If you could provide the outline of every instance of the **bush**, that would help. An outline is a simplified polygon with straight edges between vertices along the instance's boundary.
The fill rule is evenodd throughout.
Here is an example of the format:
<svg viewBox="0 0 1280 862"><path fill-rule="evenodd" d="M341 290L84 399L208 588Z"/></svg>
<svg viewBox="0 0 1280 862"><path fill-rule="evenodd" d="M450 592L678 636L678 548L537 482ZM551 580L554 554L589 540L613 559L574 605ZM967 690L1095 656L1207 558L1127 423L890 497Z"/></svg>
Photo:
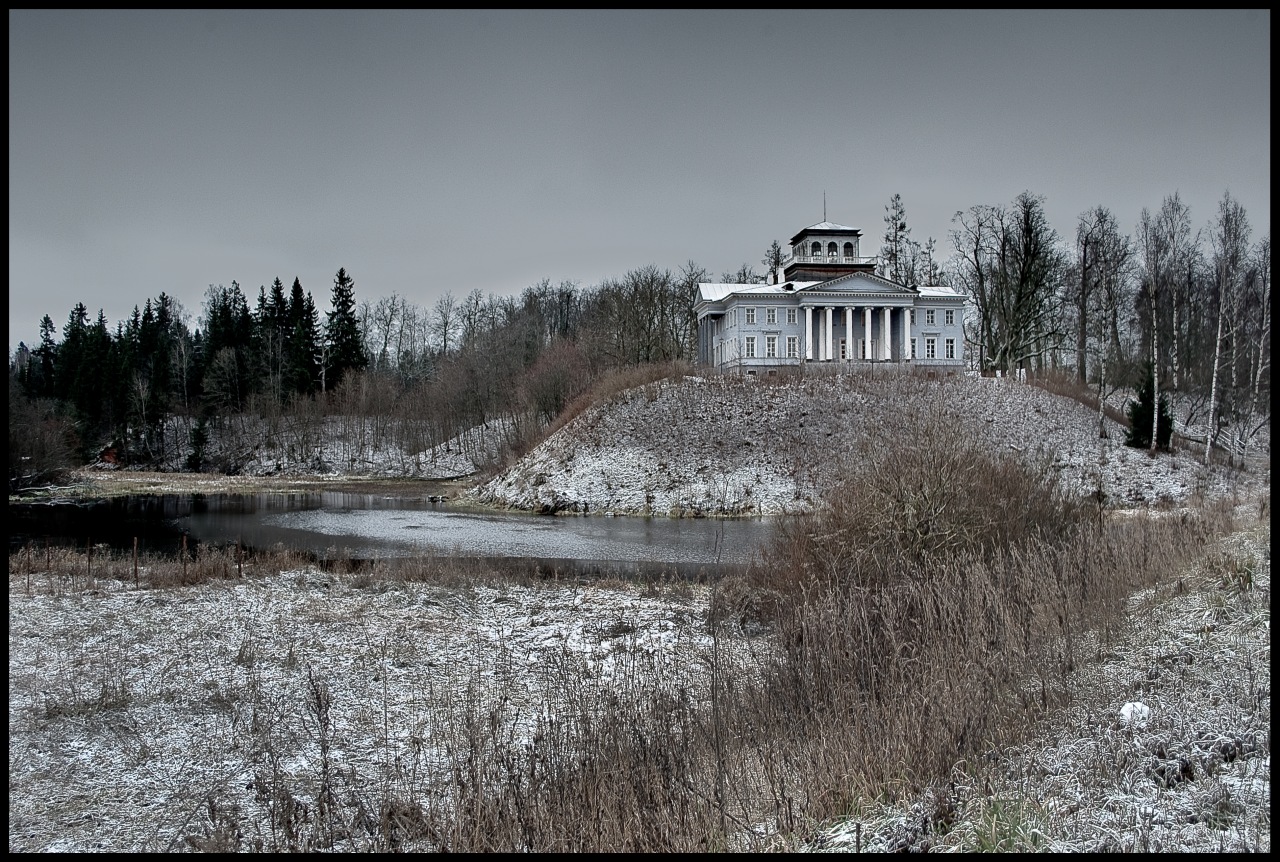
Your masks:
<svg viewBox="0 0 1280 862"><path fill-rule="evenodd" d="M779 729L760 733L804 742L802 787L843 787L846 793L871 793L908 775L912 780L943 780L955 763L1020 739L1024 730L1070 695L1089 631L1105 646L1124 619L1127 597L1181 570L1223 526L1215 516L1105 518L1094 505L1059 490L1052 471L983 450L966 429L912 419L913 434L883 439L849 473L857 476L830 495L820 512L791 520L751 577L777 635L778 650L762 670L762 689L745 703L766 704ZM841 813L849 801L840 795L813 802L806 815L819 818Z"/></svg>
<svg viewBox="0 0 1280 862"><path fill-rule="evenodd" d="M1126 412L1130 422L1130 427L1126 435L1126 445L1137 448L1148 448L1151 444L1151 432L1155 407L1154 388L1154 376L1151 364L1147 363L1142 381L1138 390L1137 399L1130 401ZM1172 435L1173 423L1167 396L1161 392L1159 400L1159 414L1156 432L1158 448L1167 449Z"/></svg>
<svg viewBox="0 0 1280 862"><path fill-rule="evenodd" d="M72 425L58 414L57 404L47 399L31 399L22 394L12 373L10 379L9 424L9 488L11 492L44 484L63 482L71 467L72 456L70 441L73 435Z"/></svg>
<svg viewBox="0 0 1280 862"><path fill-rule="evenodd" d="M1066 540L1085 514L1083 500L1064 494L1047 462L1037 466L993 453L976 435L955 427L953 420L937 418L917 421L911 436L868 442L850 471L858 477L844 482L828 494L820 512L794 517L782 525L782 537L755 576L770 581L758 585L787 593L819 583L866 586L879 582L903 563L922 567L962 555L986 560L1038 540Z"/></svg>

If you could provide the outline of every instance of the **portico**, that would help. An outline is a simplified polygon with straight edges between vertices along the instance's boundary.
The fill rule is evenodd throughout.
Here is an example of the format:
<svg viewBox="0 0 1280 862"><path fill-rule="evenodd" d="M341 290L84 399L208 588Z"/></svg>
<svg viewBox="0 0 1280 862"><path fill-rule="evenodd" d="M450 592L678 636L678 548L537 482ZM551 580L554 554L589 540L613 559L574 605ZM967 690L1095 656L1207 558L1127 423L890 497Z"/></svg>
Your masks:
<svg viewBox="0 0 1280 862"><path fill-rule="evenodd" d="M876 274L876 259L859 256L860 230L825 222L803 230L792 238L792 254L783 260L783 280L773 284L699 284L699 297L695 305L699 338L699 362L719 368L739 368L752 375L759 369L820 364L882 363L887 362L962 366L964 296L941 286L908 287Z"/></svg>
<svg viewBox="0 0 1280 862"><path fill-rule="evenodd" d="M805 360L810 362L903 361L910 359L910 307L899 303L882 305L824 304L803 304L805 319L803 339Z"/></svg>

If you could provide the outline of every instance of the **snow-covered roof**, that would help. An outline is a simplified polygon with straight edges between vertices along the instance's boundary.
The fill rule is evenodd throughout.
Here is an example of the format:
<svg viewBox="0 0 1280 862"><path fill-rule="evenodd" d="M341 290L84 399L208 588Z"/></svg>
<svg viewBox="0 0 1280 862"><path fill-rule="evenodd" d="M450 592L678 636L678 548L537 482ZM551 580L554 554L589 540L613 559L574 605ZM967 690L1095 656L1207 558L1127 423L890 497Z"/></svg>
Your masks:
<svg viewBox="0 0 1280 862"><path fill-rule="evenodd" d="M698 283L700 298L704 301L720 301L732 294L791 294L796 291L822 282L812 281L801 282L793 281L774 285L762 284L714 283ZM791 289L784 289L784 285L788 285Z"/></svg>
<svg viewBox="0 0 1280 862"><path fill-rule="evenodd" d="M821 231L845 231L858 230L855 228L835 223L825 221L808 227L804 230Z"/></svg>
<svg viewBox="0 0 1280 862"><path fill-rule="evenodd" d="M852 289L856 291L865 292L868 288L877 292L889 291L910 292L910 289L885 277L872 272L857 271L820 282L813 283L821 285L820 290L847 290Z"/></svg>
<svg viewBox="0 0 1280 862"><path fill-rule="evenodd" d="M861 231L859 229L840 224L823 221L823 222L812 225L802 230L793 236L790 241L793 244L801 237L810 232L832 232L849 233L861 235Z"/></svg>
<svg viewBox="0 0 1280 862"><path fill-rule="evenodd" d="M950 287L942 285L933 285L931 286L922 286L918 288L919 294L923 297L932 297L955 298L963 297L962 295Z"/></svg>

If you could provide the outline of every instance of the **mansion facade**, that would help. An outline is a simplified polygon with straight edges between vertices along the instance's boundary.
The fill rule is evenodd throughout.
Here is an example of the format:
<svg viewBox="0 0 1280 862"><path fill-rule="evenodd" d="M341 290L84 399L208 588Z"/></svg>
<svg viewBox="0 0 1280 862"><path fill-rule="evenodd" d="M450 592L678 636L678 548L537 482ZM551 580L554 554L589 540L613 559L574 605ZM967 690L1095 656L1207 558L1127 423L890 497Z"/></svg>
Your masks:
<svg viewBox="0 0 1280 862"><path fill-rule="evenodd" d="M964 295L942 286L909 287L875 274L876 258L860 256L860 230L825 221L802 230L790 240L791 253L784 259L780 284L734 284L700 283L696 309L699 362L719 369L738 370L751 374L814 363L911 363L950 372L964 369Z"/></svg>

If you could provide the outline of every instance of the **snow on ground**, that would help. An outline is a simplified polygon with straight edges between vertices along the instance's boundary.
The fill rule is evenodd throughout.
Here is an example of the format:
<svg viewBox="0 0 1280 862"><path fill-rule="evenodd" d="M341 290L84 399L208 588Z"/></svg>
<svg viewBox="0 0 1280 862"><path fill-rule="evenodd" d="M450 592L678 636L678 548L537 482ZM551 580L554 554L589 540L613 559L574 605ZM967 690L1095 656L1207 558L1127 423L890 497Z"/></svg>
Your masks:
<svg viewBox="0 0 1280 862"><path fill-rule="evenodd" d="M1068 487L1083 494L1101 489L1115 505L1179 504L1195 496L1229 496L1248 478L1224 467L1205 468L1191 452L1163 453L1155 457L1123 445L1124 428L1107 419L1108 438L1099 439L1096 413L1076 402L1013 380L965 377L933 380L900 374L855 372L843 375L769 381L727 376L663 381L628 391L587 411L539 445L523 459L465 495L474 502L542 512L699 515L775 514L808 509L841 477L856 476L860 443L912 434L914 424L932 415L954 425L955 434L975 435L998 450L1052 463ZM869 490L875 487L875 476L859 476Z"/></svg>
<svg viewBox="0 0 1280 862"><path fill-rule="evenodd" d="M637 586L481 585L460 589L392 581L372 582L306 570L248 580L155 591L102 580L91 591L73 590L35 577L31 596L26 593L26 575L10 572L9 654L10 852L182 850L210 824L209 802L243 820L250 843L253 828L269 829L263 787L285 783L303 798L314 785L320 757L306 697L313 674L332 694L332 761L350 774L355 797L402 768L447 771L443 734L461 711L499 709L517 734L530 732L547 680L565 672L603 691L630 674L697 693L709 678L711 640L705 633L705 587L654 595Z"/></svg>
<svg viewBox="0 0 1280 862"><path fill-rule="evenodd" d="M205 463L226 472L249 476L330 476L440 480L469 476L500 460L511 423L498 419L472 428L436 446L415 445L413 429L386 417L278 417L271 420L241 416L208 426L209 441L205 453ZM167 471L184 470L191 447L185 443L191 432L183 427L183 420L173 419L168 423L167 436L176 442L160 466Z"/></svg>

